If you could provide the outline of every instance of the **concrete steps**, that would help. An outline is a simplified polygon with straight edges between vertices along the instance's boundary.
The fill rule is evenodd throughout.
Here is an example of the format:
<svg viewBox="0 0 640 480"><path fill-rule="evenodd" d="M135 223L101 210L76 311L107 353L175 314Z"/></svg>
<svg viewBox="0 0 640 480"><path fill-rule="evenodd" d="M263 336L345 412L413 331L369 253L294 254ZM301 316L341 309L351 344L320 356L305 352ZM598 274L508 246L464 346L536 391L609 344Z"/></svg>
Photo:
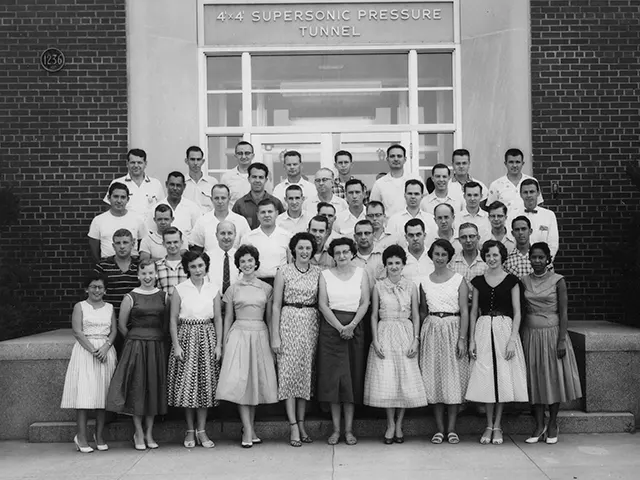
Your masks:
<svg viewBox="0 0 640 480"><path fill-rule="evenodd" d="M559 425L562 433L635 433L635 421L632 413L587 413L575 410L562 410L559 415ZM76 432L75 422L38 422L30 425L28 440L33 443L71 442ZM284 440L288 438L289 428L287 421L281 416L261 419L256 421L256 430L259 436L266 440ZM162 443L181 443L186 428L184 421L171 419L164 421L158 421L154 429L155 440ZM241 423L236 419L208 422L207 431L211 438L215 440L223 439L237 441L241 436ZM429 415L412 415L405 419L404 432L406 436L430 436L436 431L433 417ZM503 418L503 429L510 434L530 434L534 425L533 419L529 413L510 413ZM359 418L354 421L354 434L364 437L377 437L382 436L386 427L386 420L382 418ZM133 436L132 421L123 417L119 417L108 425L107 439L114 441L129 441ZM322 441L330 435L332 428L329 417L314 416L307 419L307 430L312 438ZM462 435L480 434L486 424L482 416L462 413L458 421L458 433ZM93 423L91 423L90 436L93 431Z"/></svg>

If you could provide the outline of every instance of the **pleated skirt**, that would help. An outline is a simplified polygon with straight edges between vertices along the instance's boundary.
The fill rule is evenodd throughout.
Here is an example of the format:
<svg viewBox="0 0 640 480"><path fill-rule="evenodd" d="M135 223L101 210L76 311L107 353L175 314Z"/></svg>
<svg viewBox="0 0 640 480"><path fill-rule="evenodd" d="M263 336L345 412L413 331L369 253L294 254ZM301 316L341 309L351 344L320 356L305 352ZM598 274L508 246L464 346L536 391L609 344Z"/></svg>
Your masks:
<svg viewBox="0 0 640 480"><path fill-rule="evenodd" d="M463 403L469 380L470 370L468 355L458 358L456 354L456 350L459 333L460 316L443 317L429 316L426 320L421 330L420 361L420 367L427 398L429 403L459 404Z"/></svg>
<svg viewBox="0 0 640 480"><path fill-rule="evenodd" d="M566 335L566 354L561 360L557 356L557 343L559 330L558 326L538 328L531 328L525 327L522 332L523 349L527 366L527 375L529 390L529 403L548 405L556 403L568 402L582 397L582 393L576 359L570 337Z"/></svg>
<svg viewBox="0 0 640 480"><path fill-rule="evenodd" d="M475 338L477 354L476 359L471 361L471 369L469 382L465 398L470 401L485 403L528 402L526 365L520 337L516 337L515 356L510 360L506 360L506 347L512 331L512 318L505 316L480 316L476 322Z"/></svg>
<svg viewBox="0 0 640 480"><path fill-rule="evenodd" d="M216 396L218 400L224 400L241 405L253 405L278 403L278 389L274 358L270 346L268 330L266 324L260 320L246 320L238 319L233 324L225 341L224 354L218 387Z"/></svg>
<svg viewBox="0 0 640 480"><path fill-rule="evenodd" d="M162 415L167 413L167 378L166 351L164 341L159 340L126 339L121 356L110 385L107 400L107 410L125 414L141 416L152 415Z"/></svg>
<svg viewBox="0 0 640 480"><path fill-rule="evenodd" d="M108 352L106 362L102 362L96 358L76 341L73 347L66 375L60 408L77 409L104 409L110 384L117 362L115 349L111 347ZM88 337L88 341L96 348L100 347L107 341L106 337Z"/></svg>
<svg viewBox="0 0 640 480"><path fill-rule="evenodd" d="M377 327L377 334L378 342L383 350L384 358L380 358L376 353L374 348L370 345L365 378L364 399L364 405L382 408L413 408L427 405L427 399L419 368L418 357L408 358L407 353L414 339L412 321L406 319L387 319L379 321Z"/></svg>

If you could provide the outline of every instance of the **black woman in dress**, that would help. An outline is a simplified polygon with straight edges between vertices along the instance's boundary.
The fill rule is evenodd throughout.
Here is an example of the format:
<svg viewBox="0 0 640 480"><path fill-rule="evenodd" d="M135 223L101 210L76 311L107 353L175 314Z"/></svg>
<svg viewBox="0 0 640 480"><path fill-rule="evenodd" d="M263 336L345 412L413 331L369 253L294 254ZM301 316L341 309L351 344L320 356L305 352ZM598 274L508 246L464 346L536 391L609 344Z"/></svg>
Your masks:
<svg viewBox="0 0 640 480"><path fill-rule="evenodd" d="M352 264L352 260L357 252L355 242L351 239L343 237L331 241L328 251L335 261L337 266L322 271L320 276L318 306L323 318L320 323L318 346L318 388L317 397L318 401L330 403L333 426L333 432L327 441L331 445L337 444L340 437L341 412L344 411L345 429L345 441L347 445L355 445L357 440L353 433L354 405L363 403L366 347L362 322L365 317L370 301L370 290L365 270Z"/></svg>
<svg viewBox="0 0 640 480"><path fill-rule="evenodd" d="M525 302L522 338L527 368L530 402L533 406L536 425L534 432L525 442L531 444L544 440L549 444L557 444L559 433L557 418L561 402L567 402L580 398L582 394L576 360L571 341L567 333L568 319L566 283L563 276L548 268L551 261L551 254L549 246L543 242L532 244L529 251L529 258L533 269L532 273L522 278ZM547 425L544 424L544 412L547 405L549 410L549 420Z"/></svg>
<svg viewBox="0 0 640 480"><path fill-rule="evenodd" d="M321 270L319 266L310 264L316 249L315 237L306 231L294 234L289 244L293 262L279 269L274 281L272 347L277 356L278 380L278 398L285 401L285 407L290 426L290 446L299 447L304 443L311 443L311 439L307 433L304 424L307 402L312 396L312 374L314 367L319 327L317 306L318 298L318 283Z"/></svg>
<svg viewBox="0 0 640 480"><path fill-rule="evenodd" d="M470 318L470 335L469 352L472 360L470 377L466 396L467 400L486 404L487 424L479 443L499 445L503 443L502 416L505 402L524 402L528 401L524 355L519 333L521 319L520 298L520 290L517 277L504 271L502 265L507 257L507 249L500 241L490 240L483 244L480 255L488 267L484 275L475 277L471 282L473 287L472 306Z"/></svg>

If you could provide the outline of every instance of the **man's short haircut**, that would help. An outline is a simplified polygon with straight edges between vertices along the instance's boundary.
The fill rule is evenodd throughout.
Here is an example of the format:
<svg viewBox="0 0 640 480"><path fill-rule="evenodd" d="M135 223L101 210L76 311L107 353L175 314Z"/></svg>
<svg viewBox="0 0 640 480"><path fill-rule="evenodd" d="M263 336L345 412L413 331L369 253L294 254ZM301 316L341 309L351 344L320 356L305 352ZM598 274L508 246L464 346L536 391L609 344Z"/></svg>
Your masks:
<svg viewBox="0 0 640 480"><path fill-rule="evenodd" d="M365 190L365 186L363 182L360 179L352 178L345 183L345 193L351 185L359 185L361 188L363 193Z"/></svg>
<svg viewBox="0 0 640 480"><path fill-rule="evenodd" d="M440 163L438 163L434 165L431 170L431 176L433 176L434 175L436 170L439 169L446 169L449 176L451 173L450 168L446 164Z"/></svg>
<svg viewBox="0 0 640 480"><path fill-rule="evenodd" d="M473 181L468 181L470 182L466 182L463 186L463 191L465 194L467 189L475 188L479 187L480 188L480 192L482 195L483 188L482 190L482 186L479 182Z"/></svg>
<svg viewBox="0 0 640 480"><path fill-rule="evenodd" d="M522 188L528 185L532 185L535 186L537 191L540 192L540 188L539 184L537 180L533 178L527 178L522 181L520 185L520 193L522 190Z"/></svg>
<svg viewBox="0 0 640 480"><path fill-rule="evenodd" d="M519 221L524 221L527 225L530 230L532 227L531 223L528 217L524 216L525 215L521 215L519 216L518 216L512 220L511 225L512 229L515 228L515 223Z"/></svg>
<svg viewBox="0 0 640 480"><path fill-rule="evenodd" d="M290 151L286 151L283 156L283 164L285 159L286 160L287 157L294 157L294 156L299 158L300 162L302 162L302 156L298 151L294 150L288 150Z"/></svg>
<svg viewBox="0 0 640 480"><path fill-rule="evenodd" d="M401 149L403 152L403 154L406 158L406 148L403 146L399 144L392 144L391 146L387 148L386 152L387 158L389 155L391 150L396 149Z"/></svg>
<svg viewBox="0 0 640 480"><path fill-rule="evenodd" d="M505 262L508 256L508 252L505 245L501 242L497 240L488 240L482 244L480 255L481 253L481 258L484 262L486 259L486 254L488 253L489 249L493 247L497 247L499 251L501 258L501 263Z"/></svg>
<svg viewBox="0 0 640 480"><path fill-rule="evenodd" d="M340 156L348 156L351 162L353 161L353 157L351 153L351 152L344 150L338 150L334 155L334 163L337 162L337 158Z"/></svg>
<svg viewBox="0 0 640 480"><path fill-rule="evenodd" d="M425 232L426 231L424 222L421 219L417 218L412 218L406 222L404 226L404 230L405 234L406 234L409 227L416 227L416 226L420 227L423 232Z"/></svg>
<svg viewBox="0 0 640 480"><path fill-rule="evenodd" d="M161 203L156 206L154 210L154 219L156 213L161 213L170 212L172 217L174 216L172 208L167 204L165 203Z"/></svg>
<svg viewBox="0 0 640 480"><path fill-rule="evenodd" d="M201 153L204 157L204 153L202 149L198 146L191 146L187 148L186 153L186 157L188 158L190 153L192 152L196 152Z"/></svg>
<svg viewBox="0 0 640 480"><path fill-rule="evenodd" d="M316 215L310 219L308 226L308 230L311 226L311 223L315 221L315 222L319 222L325 224L325 227L328 232L329 228L329 222L328 218L324 215Z"/></svg>
<svg viewBox="0 0 640 480"><path fill-rule="evenodd" d="M453 158L457 156L464 156L469 157L469 161L470 159L470 154L469 150L462 148L461 149L457 149L453 151L452 156L452 160L453 162Z"/></svg>
<svg viewBox="0 0 640 480"><path fill-rule="evenodd" d="M170 177L179 178L181 179L183 183L186 183L185 177L183 173L179 171L173 171L169 173L167 177L167 182L168 182Z"/></svg>
<svg viewBox="0 0 640 480"><path fill-rule="evenodd" d="M434 217L436 214L436 212L438 208L444 206L448 207L450 211L452 216L455 217L455 211L452 205L451 205L447 203L442 203L434 207Z"/></svg>
<svg viewBox="0 0 640 480"><path fill-rule="evenodd" d="M174 226L172 226L168 228L162 233L162 237L164 241L164 239L167 235L178 234L181 240L182 238L182 234L181 230Z"/></svg>
<svg viewBox="0 0 640 480"><path fill-rule="evenodd" d="M458 234L459 236L459 232L467 228L473 228L476 232L477 233L479 232L478 227L476 224L469 222L465 222L460 225L458 229Z"/></svg>
<svg viewBox="0 0 640 480"><path fill-rule="evenodd" d="M319 213L322 208L329 207L333 209L335 215L336 212L336 210L335 206L330 203L326 202L319 202L317 205L317 212Z"/></svg>
<svg viewBox="0 0 640 480"><path fill-rule="evenodd" d="M508 210L507 206L503 203L499 201L495 201L486 207L487 212L490 212L494 210L501 209L503 210L504 215L508 215Z"/></svg>
<svg viewBox="0 0 640 480"><path fill-rule="evenodd" d="M353 239L346 237L341 237L336 239L332 240L328 248L328 252L331 257L334 258L334 249L339 246L348 245L353 257L357 254L357 249L355 241Z"/></svg>
<svg viewBox="0 0 640 480"><path fill-rule="evenodd" d="M110 185L110 186L108 190L108 194L109 198L112 195L114 190L124 190L126 193L127 197L129 197L130 193L129 189L126 184L119 182L115 182Z"/></svg>
<svg viewBox="0 0 640 480"><path fill-rule="evenodd" d="M406 194L406 192L408 187L414 185L415 185L419 186L422 194L424 194L424 184L420 180L414 179L410 179L405 182L404 190Z"/></svg>
<svg viewBox="0 0 640 480"><path fill-rule="evenodd" d="M131 231L125 228L121 228L117 230L116 230L113 235L112 237L112 241L115 241L116 238L124 237L128 237L129 238L133 241L133 235Z"/></svg>
<svg viewBox="0 0 640 480"><path fill-rule="evenodd" d="M299 191L302 195L303 193L303 191L299 184L290 184L285 190L285 198L286 198L290 191Z"/></svg>
<svg viewBox="0 0 640 480"><path fill-rule="evenodd" d="M275 202L276 201L271 198L267 197L260 201L257 206L258 210L259 211L261 207L267 206L269 205L273 206L276 211L277 211L277 206Z"/></svg>
<svg viewBox="0 0 640 480"><path fill-rule="evenodd" d="M524 159L524 155L522 151L520 149L516 148L510 148L505 152L504 156L505 162L509 156L514 157L518 157L518 156Z"/></svg>
<svg viewBox="0 0 640 480"><path fill-rule="evenodd" d="M386 212L386 210L384 205L382 202L375 200L371 200L367 205L367 209L370 207L381 207L382 209L382 213L385 214Z"/></svg>
<svg viewBox="0 0 640 480"><path fill-rule="evenodd" d="M268 166L264 164L259 162L256 162L251 164L248 168L248 174L250 177L252 170L253 170L257 169L263 171L265 174L265 178L269 176L269 171Z"/></svg>
<svg viewBox="0 0 640 480"><path fill-rule="evenodd" d="M455 249L448 240L445 239L437 238L431 245L428 250L428 254L429 258L433 260L433 254L436 247L440 247L446 251L448 256L448 261L449 263L455 254Z"/></svg>
<svg viewBox="0 0 640 480"><path fill-rule="evenodd" d="M135 148L134 149L130 149L127 153L126 158L129 162L130 156L134 155L132 156L140 157L146 162L147 158L147 154L143 149Z"/></svg>
<svg viewBox="0 0 640 480"><path fill-rule="evenodd" d="M217 183L219 184L215 184L211 189L211 191L216 188L222 188L226 190L228 195L230 195L230 190L228 186L226 184L222 183Z"/></svg>
<svg viewBox="0 0 640 480"><path fill-rule="evenodd" d="M251 150L253 154L254 152L254 148L252 144L250 142L246 141L242 140L244 141L239 141L236 145L234 149L234 152L237 152L237 148L240 146L246 145L251 147Z"/></svg>
<svg viewBox="0 0 640 480"><path fill-rule="evenodd" d="M358 226L369 226L373 231L373 225L371 221L367 219L363 219L356 222L356 224L354 226L354 234Z"/></svg>
<svg viewBox="0 0 640 480"><path fill-rule="evenodd" d="M99 273L95 271L92 271L88 273L84 279L83 284L85 288L88 288L91 283L95 281L101 281L106 289L107 287L107 276L102 273Z"/></svg>

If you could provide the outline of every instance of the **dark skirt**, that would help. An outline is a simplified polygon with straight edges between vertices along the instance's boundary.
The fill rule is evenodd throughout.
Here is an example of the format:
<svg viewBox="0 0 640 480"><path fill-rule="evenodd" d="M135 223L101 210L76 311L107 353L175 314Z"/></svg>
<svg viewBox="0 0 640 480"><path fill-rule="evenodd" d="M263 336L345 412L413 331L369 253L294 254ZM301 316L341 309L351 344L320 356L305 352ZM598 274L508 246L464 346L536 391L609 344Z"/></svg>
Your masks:
<svg viewBox="0 0 640 480"><path fill-rule="evenodd" d="M140 416L163 415L167 413L167 381L166 352L164 340L154 340L126 339L122 351L122 355L110 384L106 406L107 410L120 413Z"/></svg>
<svg viewBox="0 0 640 480"><path fill-rule="evenodd" d="M366 349L363 323L366 319L362 320L355 329L353 339L345 340L340 337L340 333L322 318L320 322L317 362L317 374L318 380L317 397L318 401L333 403L346 403L363 404L364 382L366 367ZM342 325L348 325L355 316L355 312L347 312L335 310L333 312Z"/></svg>

